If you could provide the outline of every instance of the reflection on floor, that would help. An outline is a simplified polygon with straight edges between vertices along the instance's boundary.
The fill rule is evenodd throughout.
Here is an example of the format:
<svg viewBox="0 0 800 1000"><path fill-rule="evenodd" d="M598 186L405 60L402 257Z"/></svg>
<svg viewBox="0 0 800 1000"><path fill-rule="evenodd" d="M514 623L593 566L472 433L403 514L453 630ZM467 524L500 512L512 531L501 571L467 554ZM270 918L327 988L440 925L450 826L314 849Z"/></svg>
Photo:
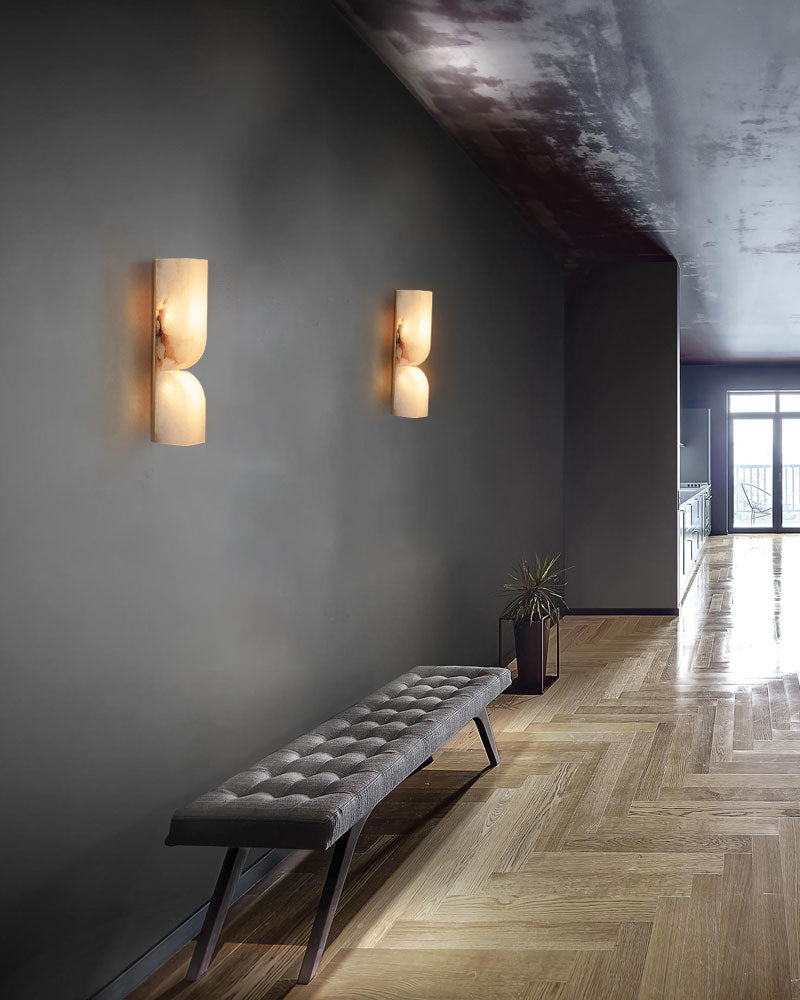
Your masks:
<svg viewBox="0 0 800 1000"><path fill-rule="evenodd" d="M482 752L470 731L453 739L427 770L409 779L378 809L367 826L320 975L309 987L293 987L322 878L321 858L307 862L258 899L229 926L211 971L196 985L183 984L188 948L134 995L137 1000L192 997L220 1000L383 998L570 1000L791 998L800 978L800 536L734 536L710 540L679 620L637 617L569 618L562 627L562 679L542 697L502 696L490 711L503 760L498 769L482 772Z"/></svg>

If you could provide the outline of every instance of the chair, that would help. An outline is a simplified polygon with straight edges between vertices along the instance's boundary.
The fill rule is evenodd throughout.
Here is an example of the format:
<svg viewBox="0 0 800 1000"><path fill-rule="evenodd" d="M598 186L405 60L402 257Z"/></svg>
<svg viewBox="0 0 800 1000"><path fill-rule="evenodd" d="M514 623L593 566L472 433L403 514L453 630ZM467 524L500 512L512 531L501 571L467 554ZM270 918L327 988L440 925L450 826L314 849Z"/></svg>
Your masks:
<svg viewBox="0 0 800 1000"><path fill-rule="evenodd" d="M762 488L753 484L747 483L741 483L740 486L751 515L751 525L755 523L757 517L771 516L772 512L772 503L771 494Z"/></svg>

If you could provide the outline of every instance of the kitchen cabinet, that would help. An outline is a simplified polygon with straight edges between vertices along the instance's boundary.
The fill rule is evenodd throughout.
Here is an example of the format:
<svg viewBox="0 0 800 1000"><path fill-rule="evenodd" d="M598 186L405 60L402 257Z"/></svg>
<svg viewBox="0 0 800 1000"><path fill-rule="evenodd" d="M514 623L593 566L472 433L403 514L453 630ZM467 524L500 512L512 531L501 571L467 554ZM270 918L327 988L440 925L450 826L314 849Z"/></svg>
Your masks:
<svg viewBox="0 0 800 1000"><path fill-rule="evenodd" d="M682 598L697 565L704 543L711 531L711 487L707 485L703 487L679 490L678 527L678 560L679 590Z"/></svg>

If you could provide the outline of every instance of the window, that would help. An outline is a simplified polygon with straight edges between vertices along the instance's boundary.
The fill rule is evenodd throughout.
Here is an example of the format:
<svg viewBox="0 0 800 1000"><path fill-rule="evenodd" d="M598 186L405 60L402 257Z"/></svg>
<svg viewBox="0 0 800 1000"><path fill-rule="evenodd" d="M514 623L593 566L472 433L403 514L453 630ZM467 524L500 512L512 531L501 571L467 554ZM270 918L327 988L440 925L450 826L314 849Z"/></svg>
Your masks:
<svg viewBox="0 0 800 1000"><path fill-rule="evenodd" d="M776 408L776 396L775 392L767 393L749 393L729 392L729 413L774 413ZM800 402L800 394L797 394L798 402ZM787 400L790 395L786 395Z"/></svg>
<svg viewBox="0 0 800 1000"><path fill-rule="evenodd" d="M787 412L796 413L800 412L800 393L781 393L779 399L779 407L781 412Z"/></svg>

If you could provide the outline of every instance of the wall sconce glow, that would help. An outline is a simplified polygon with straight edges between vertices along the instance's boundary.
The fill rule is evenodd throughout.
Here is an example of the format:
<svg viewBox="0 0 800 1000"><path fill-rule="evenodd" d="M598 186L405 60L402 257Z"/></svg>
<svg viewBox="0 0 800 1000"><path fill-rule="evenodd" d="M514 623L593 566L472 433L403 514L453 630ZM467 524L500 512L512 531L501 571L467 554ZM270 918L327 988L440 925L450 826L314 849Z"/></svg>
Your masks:
<svg viewBox="0 0 800 1000"><path fill-rule="evenodd" d="M415 418L428 417L429 389L426 375L418 366L426 360L430 352L432 320L432 292L417 290L396 290L395 311L392 393L392 413L397 416Z"/></svg>
<svg viewBox="0 0 800 1000"><path fill-rule="evenodd" d="M207 304L208 260L180 258L167 258L154 261L153 376L152 441L165 444L187 446L205 443L206 402L202 385L187 369L194 365L204 353L207 336Z"/></svg>

